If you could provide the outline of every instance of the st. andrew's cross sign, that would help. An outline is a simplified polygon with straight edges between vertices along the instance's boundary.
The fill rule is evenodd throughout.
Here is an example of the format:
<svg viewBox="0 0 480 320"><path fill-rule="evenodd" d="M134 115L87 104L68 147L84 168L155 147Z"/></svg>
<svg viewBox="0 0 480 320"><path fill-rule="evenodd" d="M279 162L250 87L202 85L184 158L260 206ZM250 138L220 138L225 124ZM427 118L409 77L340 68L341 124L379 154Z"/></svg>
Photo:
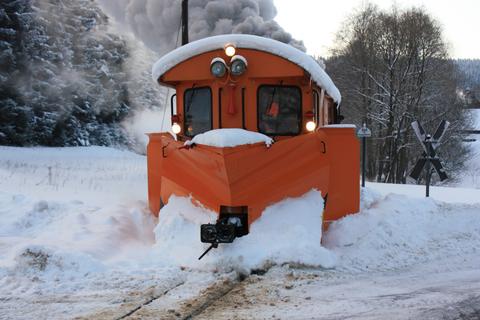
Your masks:
<svg viewBox="0 0 480 320"><path fill-rule="evenodd" d="M423 169L426 165L427 170L426 177L426 197L429 197L429 189L431 174L431 169L430 165L431 163L442 181L448 178L440 161L436 154L436 150L439 146L442 139L449 125L449 121L443 120L438 127L433 136L427 134L419 122L415 121L411 124L414 131L422 146L423 150L422 156L415 165L410 175L413 179L418 180Z"/></svg>

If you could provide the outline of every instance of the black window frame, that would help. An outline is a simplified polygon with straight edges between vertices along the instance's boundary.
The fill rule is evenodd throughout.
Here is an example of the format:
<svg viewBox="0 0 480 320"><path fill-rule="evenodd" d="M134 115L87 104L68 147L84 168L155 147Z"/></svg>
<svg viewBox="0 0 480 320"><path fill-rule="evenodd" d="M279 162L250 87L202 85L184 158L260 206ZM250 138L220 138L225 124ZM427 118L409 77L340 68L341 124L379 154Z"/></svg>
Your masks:
<svg viewBox="0 0 480 320"><path fill-rule="evenodd" d="M190 138L192 138L197 134L191 135L189 135L186 126L187 121L186 116L187 118L186 103L186 96L189 91L193 90L208 89L210 94L210 129L206 131L208 131L213 129L213 94L212 89L210 86L206 86L196 87L194 86L192 87L184 90L183 99L183 113L184 135ZM199 134L201 133L196 133Z"/></svg>
<svg viewBox="0 0 480 320"><path fill-rule="evenodd" d="M296 136L302 134L303 116L303 93L301 87L296 85L269 84L263 84L258 86L256 95L257 101L256 105L257 109L257 132L270 136ZM262 132L260 129L260 110L259 106L260 98L260 90L264 87L273 87L288 88L292 88L298 90L299 94L299 98L298 121L298 132L273 133L275 134Z"/></svg>
<svg viewBox="0 0 480 320"><path fill-rule="evenodd" d="M320 123L320 114L321 110L320 105L320 94L317 89L313 89L312 93L313 105L314 116L314 120L318 127Z"/></svg>

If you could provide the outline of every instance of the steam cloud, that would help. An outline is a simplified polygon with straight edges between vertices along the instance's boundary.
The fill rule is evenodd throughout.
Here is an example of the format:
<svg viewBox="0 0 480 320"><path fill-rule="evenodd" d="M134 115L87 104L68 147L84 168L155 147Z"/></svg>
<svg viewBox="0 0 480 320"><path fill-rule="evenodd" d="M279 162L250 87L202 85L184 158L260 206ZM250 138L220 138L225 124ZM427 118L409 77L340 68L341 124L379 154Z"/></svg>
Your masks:
<svg viewBox="0 0 480 320"><path fill-rule="evenodd" d="M189 37L191 41L214 35L235 33L250 34L271 38L291 45L305 52L304 42L296 40L277 23L273 20L277 12L272 0L189 0ZM173 49L180 44L179 33L181 21L181 0L98 0L103 7L118 23L119 27L132 32L145 43L148 47L162 55Z"/></svg>

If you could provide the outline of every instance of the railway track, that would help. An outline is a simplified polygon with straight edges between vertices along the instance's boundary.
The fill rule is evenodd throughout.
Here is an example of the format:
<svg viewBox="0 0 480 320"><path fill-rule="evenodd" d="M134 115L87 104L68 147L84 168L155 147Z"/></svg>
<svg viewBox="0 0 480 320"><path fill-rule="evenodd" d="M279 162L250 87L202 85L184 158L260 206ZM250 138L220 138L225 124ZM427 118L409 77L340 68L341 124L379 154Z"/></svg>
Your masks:
<svg viewBox="0 0 480 320"><path fill-rule="evenodd" d="M176 291L188 291L189 284L187 283L172 289L164 295L160 296L152 301L132 310L119 319L127 319L131 320L138 319L167 319L190 320L195 319L199 316L204 314L205 311L215 305L215 303L223 299L241 286L243 282L250 277L235 272L230 274L220 276L197 294L189 297L176 299L179 296Z"/></svg>
<svg viewBox="0 0 480 320"><path fill-rule="evenodd" d="M230 280L224 281L221 283L217 283L207 289L203 295L196 299L196 304L186 304L191 307L186 309L185 315L180 319L185 320L190 320L194 319L219 300L223 298L236 289L247 278L242 275L238 275L237 278L232 281Z"/></svg>
<svg viewBox="0 0 480 320"><path fill-rule="evenodd" d="M167 294L171 291L183 285L184 285L185 282L181 282L176 285L168 289L164 290L161 294L153 296L153 297L146 301L144 303L129 311L125 314L117 318L116 319L116 320L120 320L125 319L129 317L142 308L149 305L150 304L156 300Z"/></svg>
<svg viewBox="0 0 480 320"><path fill-rule="evenodd" d="M181 279L176 280L166 286L158 289L154 288L147 289L146 291L142 292L133 291L126 294L120 299L121 303L111 303L115 306L105 308L94 313L83 316L78 316L73 319L76 320L85 320L89 319L102 320L116 320L129 319L129 317L139 310L159 299L165 296L171 291L179 288L185 284L185 280Z"/></svg>

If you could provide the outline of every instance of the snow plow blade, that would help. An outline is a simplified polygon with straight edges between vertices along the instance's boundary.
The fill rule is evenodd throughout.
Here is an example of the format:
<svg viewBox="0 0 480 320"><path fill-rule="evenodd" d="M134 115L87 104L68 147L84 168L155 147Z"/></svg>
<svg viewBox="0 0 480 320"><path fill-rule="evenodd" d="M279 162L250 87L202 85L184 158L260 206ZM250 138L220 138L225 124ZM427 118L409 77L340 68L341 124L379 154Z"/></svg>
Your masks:
<svg viewBox="0 0 480 320"><path fill-rule="evenodd" d="M166 204L171 195L184 196L190 195L205 206L219 214L219 219L235 218L235 237L248 233L248 226L258 218L266 207L287 197L298 197L314 188L321 191L325 201L323 229L333 221L359 210L359 144L355 136L353 127L330 127L326 126L315 132L278 141L270 147L266 147L264 143L223 148L198 145L188 148L167 133L155 133L149 135L150 141L147 149L148 165L149 206L152 212L158 215L162 204ZM213 243L219 240L207 241Z"/></svg>

